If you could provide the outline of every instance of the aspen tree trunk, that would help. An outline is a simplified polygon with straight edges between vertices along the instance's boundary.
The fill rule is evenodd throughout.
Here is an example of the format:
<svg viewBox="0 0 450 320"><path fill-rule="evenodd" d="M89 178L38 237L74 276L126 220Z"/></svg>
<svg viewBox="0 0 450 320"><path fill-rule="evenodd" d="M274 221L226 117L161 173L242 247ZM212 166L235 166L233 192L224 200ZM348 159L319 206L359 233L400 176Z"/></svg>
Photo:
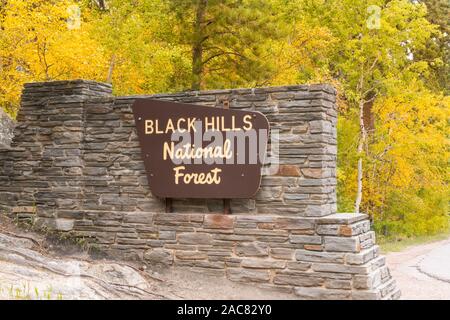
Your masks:
<svg viewBox="0 0 450 320"><path fill-rule="evenodd" d="M359 104L359 116L360 130L360 134L357 151L358 155L357 182L357 193L355 203L355 213L359 213L361 203L362 199L363 183L363 166L362 159L364 148L365 142L366 144L367 134L364 122L364 100L365 99L361 98Z"/></svg>
<svg viewBox="0 0 450 320"><path fill-rule="evenodd" d="M106 5L105 0L98 0L97 2L100 9L102 10L106 10Z"/></svg>
<svg viewBox="0 0 450 320"><path fill-rule="evenodd" d="M110 64L106 81L108 83L112 83L113 72L114 70L115 64L115 60L116 58L114 53L111 58Z"/></svg>
<svg viewBox="0 0 450 320"><path fill-rule="evenodd" d="M202 85L203 65L203 37L204 37L202 27L206 10L207 4L207 0L199 0L196 12L196 18L194 24L194 32L192 52L192 84L191 88L194 90L200 90Z"/></svg>

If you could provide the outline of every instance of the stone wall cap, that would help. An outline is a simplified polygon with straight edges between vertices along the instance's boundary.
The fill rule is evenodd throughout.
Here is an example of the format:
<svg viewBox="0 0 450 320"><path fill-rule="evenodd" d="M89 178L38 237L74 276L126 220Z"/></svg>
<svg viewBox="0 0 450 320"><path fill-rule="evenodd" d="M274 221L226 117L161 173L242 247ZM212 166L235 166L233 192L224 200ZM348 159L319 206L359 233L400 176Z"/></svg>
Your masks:
<svg viewBox="0 0 450 320"><path fill-rule="evenodd" d="M318 218L316 218L316 221L321 224L350 224L363 220L368 219L368 215L367 214L357 213L338 213L334 214Z"/></svg>
<svg viewBox="0 0 450 320"><path fill-rule="evenodd" d="M94 80L75 79L73 80L60 80L54 81L34 82L26 83L25 82L24 87L30 88L35 87L56 86L74 85L85 84L93 84L103 86L110 88L112 88L112 84L103 82L94 81Z"/></svg>
<svg viewBox="0 0 450 320"><path fill-rule="evenodd" d="M177 97L210 95L225 94L237 95L242 94L258 94L279 92L294 91L309 91L313 92L318 91L322 91L331 93L336 94L336 89L332 85L328 84L302 84L300 85L272 86L265 87L247 88L223 89L218 89L195 91L189 91L169 93L161 93L150 95L136 95L122 96L115 98L118 100L130 100L142 98L164 98Z"/></svg>
<svg viewBox="0 0 450 320"><path fill-rule="evenodd" d="M326 224L349 224L368 219L368 215L360 213L338 213L320 217L313 217L294 215L265 214L260 213L258 214L237 213L227 216L231 219L236 219L239 221L248 221L272 223L283 221L302 221L311 223ZM213 213L192 212L186 213L180 212L175 214L179 216L187 215L201 215L205 216L212 215L223 215L220 213ZM141 212L158 215L165 216L168 213L156 212Z"/></svg>

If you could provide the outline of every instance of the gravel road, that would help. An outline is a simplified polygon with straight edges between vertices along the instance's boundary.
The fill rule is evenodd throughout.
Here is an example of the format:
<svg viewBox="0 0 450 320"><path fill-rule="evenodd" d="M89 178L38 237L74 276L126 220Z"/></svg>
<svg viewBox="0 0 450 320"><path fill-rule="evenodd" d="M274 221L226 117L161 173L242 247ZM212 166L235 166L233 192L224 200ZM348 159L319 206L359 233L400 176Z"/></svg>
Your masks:
<svg viewBox="0 0 450 320"><path fill-rule="evenodd" d="M400 252L394 252L386 254L387 262L393 276L402 292L401 299L410 300L450 300L450 239L423 245L414 246Z"/></svg>

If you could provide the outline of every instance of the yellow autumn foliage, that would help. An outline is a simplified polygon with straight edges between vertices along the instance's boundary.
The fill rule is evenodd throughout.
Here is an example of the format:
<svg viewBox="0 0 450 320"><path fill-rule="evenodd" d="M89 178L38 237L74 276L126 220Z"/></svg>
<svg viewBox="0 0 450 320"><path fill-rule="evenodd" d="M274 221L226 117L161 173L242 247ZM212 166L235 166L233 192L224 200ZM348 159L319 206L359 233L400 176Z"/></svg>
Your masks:
<svg viewBox="0 0 450 320"><path fill-rule="evenodd" d="M0 103L13 117L16 112L22 86L26 82L81 78L102 80L106 77L107 66L103 50L90 35L92 31L89 24L83 23L77 24L76 2L69 0L52 1L42 0L8 0L2 11L5 15L1 18L0 49ZM82 19L90 19L87 15Z"/></svg>
<svg viewBox="0 0 450 320"><path fill-rule="evenodd" d="M212 89L234 86L260 86L323 82L332 83L338 90L338 205L340 211L354 211L357 188L357 161L363 159L363 192L361 210L372 217L376 230L382 235L413 235L437 233L449 227L449 193L448 182L450 98L440 92L450 92L439 70L448 70L448 54L439 51L438 45L448 43L448 33L439 31L439 26L431 23L427 11L428 1L390 0L260 0L243 1L236 5L228 1L212 2L204 32L204 61L202 88ZM193 77L192 29L197 1L190 0L107 0L104 9L94 0L0 0L0 106L14 117L18 110L21 91L25 82L73 79L80 78L113 82L114 94L121 95L182 91L190 88ZM375 96L371 110L375 126L370 132L363 151L358 154L357 147L361 135L358 116L359 102L369 98L368 91ZM374 4L380 8L379 28L369 28L368 22L374 15L366 9Z"/></svg>
<svg viewBox="0 0 450 320"><path fill-rule="evenodd" d="M363 207L365 212L371 214L378 231L386 236L403 235L431 234L448 229L449 172L447 163L449 158L448 123L450 116L450 97L430 92L417 82L413 81L406 86L398 87L398 83L393 83L393 89L388 96L378 100L374 106L373 111L376 116L375 129L372 135L365 160ZM341 132L339 136L341 160L339 164L338 177L340 184L339 193L341 210L351 209L352 204L352 196L356 191L356 169L355 136L351 133L358 129L354 121L347 119L341 119L338 127Z"/></svg>

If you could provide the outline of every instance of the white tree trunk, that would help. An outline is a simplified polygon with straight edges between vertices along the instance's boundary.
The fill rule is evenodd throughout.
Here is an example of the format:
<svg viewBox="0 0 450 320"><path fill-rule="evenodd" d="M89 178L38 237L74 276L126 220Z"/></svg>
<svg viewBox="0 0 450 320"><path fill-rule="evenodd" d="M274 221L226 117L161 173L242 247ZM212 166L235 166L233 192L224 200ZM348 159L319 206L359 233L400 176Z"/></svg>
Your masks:
<svg viewBox="0 0 450 320"><path fill-rule="evenodd" d="M364 101L365 100L361 99L359 105L359 113L360 131L360 135L358 145L358 149L357 149L359 160L358 158L357 189L357 193L355 203L355 213L359 213L362 200L363 184L363 167L362 158L367 135L366 130L364 123Z"/></svg>
<svg viewBox="0 0 450 320"><path fill-rule="evenodd" d="M114 53L111 58L110 64L106 81L108 83L112 83L113 72L114 70L115 64L115 60L116 58Z"/></svg>

